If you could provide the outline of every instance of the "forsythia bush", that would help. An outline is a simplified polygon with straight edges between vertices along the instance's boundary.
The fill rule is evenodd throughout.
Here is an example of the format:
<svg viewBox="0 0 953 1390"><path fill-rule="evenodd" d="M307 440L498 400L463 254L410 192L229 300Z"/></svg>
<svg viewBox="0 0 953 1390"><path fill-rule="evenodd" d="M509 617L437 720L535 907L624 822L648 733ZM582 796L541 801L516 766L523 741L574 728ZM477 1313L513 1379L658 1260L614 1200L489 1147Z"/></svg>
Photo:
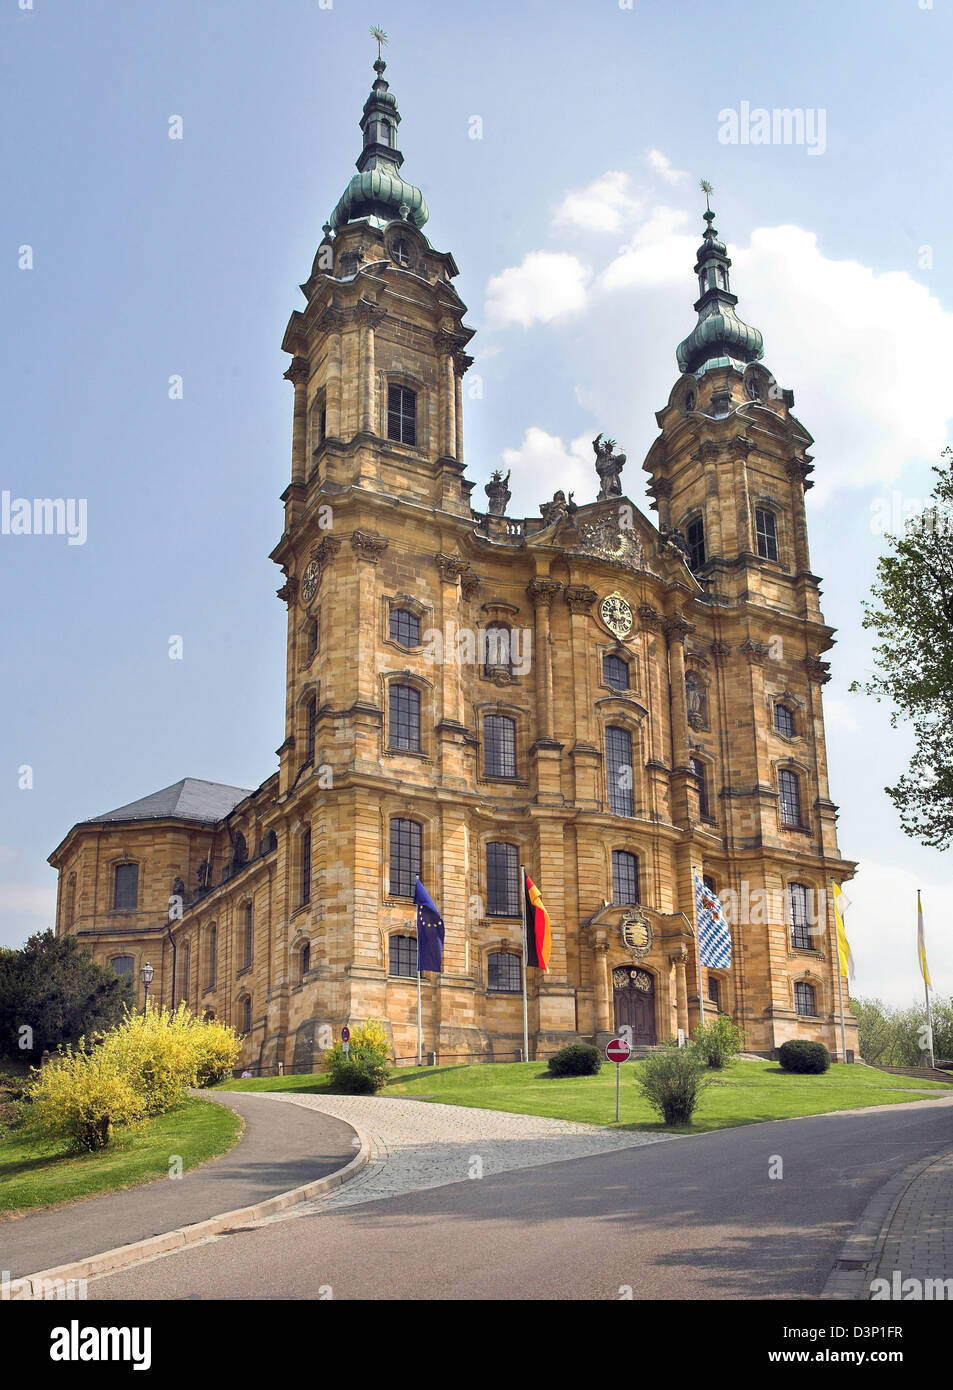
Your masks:
<svg viewBox="0 0 953 1390"><path fill-rule="evenodd" d="M385 1084L388 1075L390 1046L382 1024L377 1019L370 1019L351 1030L349 1056L345 1056L342 1042L338 1040L325 1052L324 1065L330 1076L333 1084L350 1093L365 1093L377 1091Z"/></svg>
<svg viewBox="0 0 953 1390"><path fill-rule="evenodd" d="M173 1009L151 1007L144 1013L129 1013L118 1027L105 1034L101 1045L97 1050L104 1064L126 1080L143 1100L147 1116L155 1116L171 1108L181 1097L186 1087L196 1085L199 1059L192 1028L197 1023L184 1003Z"/></svg>
<svg viewBox="0 0 953 1390"><path fill-rule="evenodd" d="M54 1057L37 1075L30 1088L26 1124L39 1137L53 1142L67 1138L78 1149L94 1151L107 1147L115 1125L134 1125L144 1117L145 1103L127 1079L118 1074L100 1054L90 1056L80 1051L67 1050Z"/></svg>
<svg viewBox="0 0 953 1390"><path fill-rule="evenodd" d="M239 1034L229 1026L217 1020L201 1021L195 1019L192 1031L192 1039L196 1062L196 1085L200 1087L212 1086L229 1078L241 1052L241 1039Z"/></svg>

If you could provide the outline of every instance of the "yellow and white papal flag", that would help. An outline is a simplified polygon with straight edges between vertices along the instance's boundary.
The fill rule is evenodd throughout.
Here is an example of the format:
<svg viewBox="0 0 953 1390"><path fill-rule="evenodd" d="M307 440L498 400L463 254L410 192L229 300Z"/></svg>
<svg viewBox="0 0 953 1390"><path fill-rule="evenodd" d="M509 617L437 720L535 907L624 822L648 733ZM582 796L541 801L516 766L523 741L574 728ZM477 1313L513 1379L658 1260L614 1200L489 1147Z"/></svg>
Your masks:
<svg viewBox="0 0 953 1390"><path fill-rule="evenodd" d="M926 956L924 926L920 890L918 890L918 955L921 975L927 988L932 988Z"/></svg>
<svg viewBox="0 0 953 1390"><path fill-rule="evenodd" d="M841 907L842 891L836 883L832 883L834 912L835 918L840 974L851 980L854 978L854 961L845 930Z"/></svg>

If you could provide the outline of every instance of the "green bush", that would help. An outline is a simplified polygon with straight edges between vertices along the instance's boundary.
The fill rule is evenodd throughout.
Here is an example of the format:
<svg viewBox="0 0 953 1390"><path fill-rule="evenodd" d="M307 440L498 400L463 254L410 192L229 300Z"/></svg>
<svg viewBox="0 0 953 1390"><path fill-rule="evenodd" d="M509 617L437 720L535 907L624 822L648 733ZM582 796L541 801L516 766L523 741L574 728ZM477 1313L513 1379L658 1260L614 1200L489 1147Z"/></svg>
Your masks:
<svg viewBox="0 0 953 1390"><path fill-rule="evenodd" d="M195 1084L199 1087L209 1087L229 1079L240 1055L242 1044L241 1037L233 1028L217 1020L195 1020L191 1035L196 1073Z"/></svg>
<svg viewBox="0 0 953 1390"><path fill-rule="evenodd" d="M382 1024L377 1019L370 1019L350 1030L349 1055L345 1055L342 1042L338 1040L324 1054L324 1066L333 1085L351 1093L366 1094L379 1090L386 1082L389 1071L389 1059L390 1045Z"/></svg>
<svg viewBox="0 0 953 1390"><path fill-rule="evenodd" d="M703 1091L710 1083L704 1058L693 1046L680 1047L674 1042L669 1042L648 1055L641 1064L638 1080L639 1088L642 1094L667 1125L682 1126L689 1124Z"/></svg>
<svg viewBox="0 0 953 1390"><path fill-rule="evenodd" d="M76 1149L93 1152L105 1148L112 1137L114 1126L137 1124L145 1114L144 1101L125 1077L117 1073L111 1061L98 1053L91 1056L81 1052L63 1051L36 1073L29 1092L30 1106L24 1110L24 1129L50 1143L66 1140Z"/></svg>
<svg viewBox="0 0 953 1390"><path fill-rule="evenodd" d="M566 1046L549 1059L548 1068L551 1075L557 1077L594 1075L599 1072L602 1062L602 1055L597 1047L583 1043L574 1043Z"/></svg>
<svg viewBox="0 0 953 1390"><path fill-rule="evenodd" d="M331 1073L331 1078L335 1087L349 1094L374 1094L382 1088L386 1081L386 1071L362 1058L354 1059L342 1057L335 1065Z"/></svg>
<svg viewBox="0 0 953 1390"><path fill-rule="evenodd" d="M821 1043L804 1040L790 1040L781 1045L779 1052L779 1059L782 1069L789 1072L803 1074L821 1074L827 1071L830 1065L830 1055L826 1047Z"/></svg>
<svg viewBox="0 0 953 1390"><path fill-rule="evenodd" d="M697 1027L692 1035L693 1044L711 1069L719 1070L730 1064L741 1050L744 1042L744 1032L725 1014L721 1014L710 1023Z"/></svg>

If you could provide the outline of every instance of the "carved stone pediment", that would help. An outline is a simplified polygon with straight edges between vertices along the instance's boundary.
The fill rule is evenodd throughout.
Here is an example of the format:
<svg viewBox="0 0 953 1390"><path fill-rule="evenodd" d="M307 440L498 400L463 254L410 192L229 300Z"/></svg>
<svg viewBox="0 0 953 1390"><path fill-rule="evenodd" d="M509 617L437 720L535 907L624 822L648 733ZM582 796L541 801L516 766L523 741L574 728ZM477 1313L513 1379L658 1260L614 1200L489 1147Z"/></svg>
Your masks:
<svg viewBox="0 0 953 1390"><path fill-rule="evenodd" d="M592 556L602 561L617 564L627 569L640 571L645 569L645 554L642 544L633 530L619 528L617 512L613 510L586 522L577 522L576 529L578 541L570 547L576 553Z"/></svg>

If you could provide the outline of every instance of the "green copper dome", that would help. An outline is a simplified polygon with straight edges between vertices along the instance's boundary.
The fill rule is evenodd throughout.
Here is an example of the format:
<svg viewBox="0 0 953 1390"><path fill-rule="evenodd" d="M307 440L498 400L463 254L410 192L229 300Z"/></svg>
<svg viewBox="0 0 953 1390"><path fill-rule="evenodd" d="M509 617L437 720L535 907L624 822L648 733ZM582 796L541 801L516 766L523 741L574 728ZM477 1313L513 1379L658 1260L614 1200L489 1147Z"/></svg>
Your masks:
<svg viewBox="0 0 953 1390"><path fill-rule="evenodd" d="M356 163L359 172L353 176L330 217L330 225L336 229L353 220L366 219L382 226L398 217L410 221L420 229L429 219L429 211L421 190L406 182L399 174L404 157L397 146L397 128L401 120L396 100L383 76L387 64L379 57L373 65L377 75L364 107L360 124L364 138L363 149Z"/></svg>
<svg viewBox="0 0 953 1390"><path fill-rule="evenodd" d="M705 371L718 366L733 366L741 370L750 362L760 359L763 354L763 340L760 332L742 321L733 310L738 298L730 292L729 269L731 262L713 224L714 215L709 208L704 215L706 226L702 245L698 249L695 270L699 280L700 297L693 306L698 314L698 321L694 329L678 346L676 354L680 371L701 376Z"/></svg>

